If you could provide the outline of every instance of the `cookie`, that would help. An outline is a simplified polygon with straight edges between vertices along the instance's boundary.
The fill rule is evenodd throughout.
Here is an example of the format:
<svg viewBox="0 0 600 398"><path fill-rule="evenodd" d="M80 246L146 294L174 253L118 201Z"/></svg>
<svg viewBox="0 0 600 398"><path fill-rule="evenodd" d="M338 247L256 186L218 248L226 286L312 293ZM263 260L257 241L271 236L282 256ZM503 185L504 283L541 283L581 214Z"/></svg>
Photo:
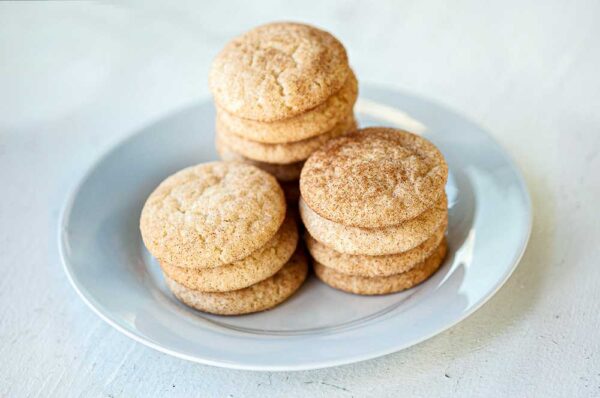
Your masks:
<svg viewBox="0 0 600 398"><path fill-rule="evenodd" d="M375 256L402 253L419 245L429 238L433 233L447 223L447 199L444 194L437 204L416 217L401 224L382 228L364 228L347 226L330 221L320 216L309 207L302 196L299 202L300 214L305 227L314 238L338 252L357 255L368 255Z"/></svg>
<svg viewBox="0 0 600 398"><path fill-rule="evenodd" d="M224 315L237 315L263 311L274 307L287 299L301 286L307 275L307 262L305 256L301 250L297 250L290 260L276 273L271 277L243 289L225 292L203 292L190 289L165 276L168 287L179 300L185 304L200 311Z"/></svg>
<svg viewBox="0 0 600 398"><path fill-rule="evenodd" d="M429 238L419 245L414 248L402 253L378 256L356 255L351 255L338 252L321 243L307 233L305 235L306 246L314 260L329 268L341 273L358 276L371 277L379 277L388 276L405 272L409 270L432 254L436 249L444 237L446 226L444 222Z"/></svg>
<svg viewBox="0 0 600 398"><path fill-rule="evenodd" d="M182 268L164 263L160 263L163 273L171 279L190 289L206 292L219 292L236 290L250 286L275 274L290 258L296 249L298 238L296 223L292 217L288 216L277 233L268 243L240 261L218 267L199 269Z"/></svg>
<svg viewBox="0 0 600 398"><path fill-rule="evenodd" d="M347 55L343 45L331 34L311 26L297 23L271 23L253 29L229 42L213 61L209 75L209 86L219 107L236 116L259 121L274 121L292 117L315 107L340 90L350 74Z"/></svg>
<svg viewBox="0 0 600 398"><path fill-rule="evenodd" d="M253 166L240 163L212 162L183 169L164 180L147 199L141 214L140 227L143 240L147 248L160 262L187 268L210 268L232 263L246 257L267 243L279 229L285 217L286 205L282 190L273 176Z"/></svg>
<svg viewBox="0 0 600 398"><path fill-rule="evenodd" d="M336 124L333 129L326 133L300 141L282 144L269 144L261 143L245 139L236 135L225 126L217 119L216 126L217 140L220 141L232 150L248 158L263 162L282 164L288 164L303 161L309 157L312 153L321 147L328 141L335 137L348 133L356 128L356 123L353 115L349 115L346 119Z"/></svg>
<svg viewBox="0 0 600 398"><path fill-rule="evenodd" d="M217 117L228 130L243 138L257 142L274 144L301 141L330 131L339 121L343 120L351 113L358 94L358 82L352 72L340 90L331 96L323 103L312 109L293 117L267 123L237 117L220 108L217 108Z"/></svg>
<svg viewBox="0 0 600 398"><path fill-rule="evenodd" d="M308 206L322 217L337 223L356 227L377 228L396 225L416 217L437 202L443 193L448 175L448 167L440 151L428 140L407 132L390 128L375 127L361 130L330 141L307 160L301 174L300 183L301 194Z"/></svg>
<svg viewBox="0 0 600 398"><path fill-rule="evenodd" d="M237 161L253 165L267 172L275 177L278 181L283 182L294 181L297 186L298 181L304 162L303 161L287 164L266 163L250 159L232 150L217 137L215 141L217 151L222 160L227 161Z"/></svg>
<svg viewBox="0 0 600 398"><path fill-rule="evenodd" d="M327 284L335 288L346 292L364 295L374 295L394 293L411 288L422 282L428 278L442 265L447 249L445 238L432 255L406 272L389 276L375 277L354 276L336 271L317 262L313 262L313 266L316 276Z"/></svg>

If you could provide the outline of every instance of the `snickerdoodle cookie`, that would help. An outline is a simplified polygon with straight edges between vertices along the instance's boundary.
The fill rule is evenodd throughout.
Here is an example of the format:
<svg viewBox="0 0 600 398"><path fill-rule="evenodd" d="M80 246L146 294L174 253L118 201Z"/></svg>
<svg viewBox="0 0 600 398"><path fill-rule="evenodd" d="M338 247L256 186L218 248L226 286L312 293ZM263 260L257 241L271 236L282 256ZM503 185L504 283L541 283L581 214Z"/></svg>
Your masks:
<svg viewBox="0 0 600 398"><path fill-rule="evenodd" d="M378 228L396 225L417 217L436 203L443 194L448 174L448 169L444 158L438 149L429 141L419 136L398 129L379 127L360 130L329 141L306 161L301 174L300 185L301 195L308 206L321 217L337 223L352 226L370 228Z"/></svg>
<svg viewBox="0 0 600 398"><path fill-rule="evenodd" d="M215 141L217 151L222 160L227 161L236 161L251 164L271 174L279 181L283 183L293 181L297 184L304 162L302 161L287 164L269 163L254 160L246 157L236 152L231 149L217 137Z"/></svg>
<svg viewBox="0 0 600 398"><path fill-rule="evenodd" d="M167 264L163 262L161 266L165 275L180 284L190 289L206 292L217 292L236 290L250 286L275 274L290 258L296 249L298 238L297 228L293 217L288 216L275 236L263 246L248 256L233 263L218 267L198 269L184 268Z"/></svg>
<svg viewBox="0 0 600 398"><path fill-rule="evenodd" d="M348 133L356 128L356 122L352 113L343 120L339 122L329 131L325 133L299 141L287 143L273 144L268 144L252 141L241 137L232 132L217 119L216 125L217 141L220 141L232 150L248 158L262 162L282 164L288 164L302 161L309 157L313 152L321 147L328 141L335 137Z"/></svg>
<svg viewBox="0 0 600 398"><path fill-rule="evenodd" d="M388 276L374 277L368 277L345 274L323 265L315 261L313 265L317 277L327 284L333 287L347 292L364 295L370 295L385 294L397 292L410 288L422 282L433 274L441 265L446 254L447 246L445 238L430 256L406 272Z"/></svg>
<svg viewBox="0 0 600 398"><path fill-rule="evenodd" d="M226 128L239 136L252 141L270 144L287 143L304 140L330 131L339 122L345 119L347 115L351 114L353 106L356 101L358 93L358 81L352 72L341 89L331 96L324 102L316 107L296 116L268 123L251 120L237 117L220 108L217 108L217 117Z"/></svg>
<svg viewBox="0 0 600 398"><path fill-rule="evenodd" d="M400 253L411 249L421 244L443 225L447 225L447 199L445 193L433 206L417 216L400 224L378 228L353 227L333 222L319 215L309 207L302 196L299 203L300 214L305 227L313 238L341 253L376 256Z"/></svg>
<svg viewBox="0 0 600 398"><path fill-rule="evenodd" d="M212 64L209 76L209 85L218 106L235 116L260 121L274 121L292 117L315 107L340 90L350 74L347 55L343 45L329 33L308 25L282 22L263 25L253 29L229 42L217 56Z"/></svg>
<svg viewBox="0 0 600 398"><path fill-rule="evenodd" d="M148 198L141 213L140 226L143 241L148 249L160 262L186 268L210 268L232 263L242 259L266 244L280 228L286 213L286 204L282 190L274 177L256 167L241 163L211 162L183 169L164 180Z"/></svg>
<svg viewBox="0 0 600 398"><path fill-rule="evenodd" d="M170 289L178 299L187 305L201 311L224 315L237 315L251 313L266 310L276 306L287 299L301 286L307 275L307 262L305 256L301 250L297 250L290 260L274 275L262 281L242 289L224 292L206 292L190 289L165 276L167 284Z"/></svg>
<svg viewBox="0 0 600 398"><path fill-rule="evenodd" d="M313 238L309 233L305 233L305 240L307 248L314 259L316 261L325 266L341 273L358 276L371 277L377 277L388 276L408 271L419 263L430 256L437 248L444 237L446 225L444 222L429 238L419 245L414 248L407 251L395 254L377 256L361 255L352 255L338 252Z"/></svg>

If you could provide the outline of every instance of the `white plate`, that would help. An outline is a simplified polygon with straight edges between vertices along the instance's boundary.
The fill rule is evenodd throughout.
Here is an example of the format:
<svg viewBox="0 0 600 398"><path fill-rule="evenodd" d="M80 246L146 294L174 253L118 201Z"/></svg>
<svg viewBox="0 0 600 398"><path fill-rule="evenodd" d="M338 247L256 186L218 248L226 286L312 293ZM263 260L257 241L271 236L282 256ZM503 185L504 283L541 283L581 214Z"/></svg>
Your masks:
<svg viewBox="0 0 600 398"><path fill-rule="evenodd" d="M210 102L204 102L174 114L138 132L119 144L97 162L79 184L65 205L60 224L59 243L64 268L72 284L84 301L104 320L131 338L165 353L196 362L232 368L259 370L302 370L339 365L373 358L403 349L436 335L470 315L494 294L513 272L527 244L531 226L531 205L521 174L501 148L479 127L443 107L406 94L373 87L361 87L361 97L357 109L360 124L397 126L421 133L439 147L448 161L450 174L447 190L449 197L449 254L443 267L428 281L408 291L386 296L364 297L347 294L330 288L311 277L294 297L271 311L236 317L212 316L195 311L177 302L165 286L157 265L143 247L138 227L139 214L146 197L163 178L183 167L217 158L213 143L214 108Z"/></svg>

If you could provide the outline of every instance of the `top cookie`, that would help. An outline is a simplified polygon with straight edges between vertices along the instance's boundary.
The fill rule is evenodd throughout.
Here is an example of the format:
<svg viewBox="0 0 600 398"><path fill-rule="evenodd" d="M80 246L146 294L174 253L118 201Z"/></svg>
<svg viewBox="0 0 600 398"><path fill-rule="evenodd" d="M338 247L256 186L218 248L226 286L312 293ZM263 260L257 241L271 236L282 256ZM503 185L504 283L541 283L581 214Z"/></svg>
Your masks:
<svg viewBox="0 0 600 398"><path fill-rule="evenodd" d="M365 129L331 140L308 158L301 173L300 188L302 196L310 208L322 217L344 225L369 228L385 227L399 224L418 215L435 204L443 193L448 174L448 168L440 151L426 139L404 131L390 128L376 127Z"/></svg>
<svg viewBox="0 0 600 398"><path fill-rule="evenodd" d="M273 237L284 220L286 208L283 192L274 177L254 166L238 163L212 162L183 169L163 181L147 199L141 214L140 225L143 241L150 252L160 261L180 267L193 268L209 268L231 263L247 256L262 246Z"/></svg>
<svg viewBox="0 0 600 398"><path fill-rule="evenodd" d="M213 62L209 76L209 85L217 104L228 112L239 117L262 121L273 121L291 117L299 114L320 104L342 87L350 73L346 51L341 43L329 33L307 25L295 23L273 23L257 27L236 38L226 45Z"/></svg>

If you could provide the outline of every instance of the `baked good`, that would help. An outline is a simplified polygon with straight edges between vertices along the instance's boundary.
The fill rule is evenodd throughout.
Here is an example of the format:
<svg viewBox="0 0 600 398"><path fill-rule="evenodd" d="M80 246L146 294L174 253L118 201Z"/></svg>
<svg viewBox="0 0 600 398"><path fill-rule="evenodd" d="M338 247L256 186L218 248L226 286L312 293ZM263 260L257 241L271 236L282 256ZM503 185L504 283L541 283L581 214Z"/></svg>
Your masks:
<svg viewBox="0 0 600 398"><path fill-rule="evenodd" d="M331 140L312 154L303 167L300 180L301 195L309 207L322 217L334 222L348 226L375 228L393 226L414 218L435 204L443 194L448 175L448 168L440 151L429 141L419 136L400 130L381 127L374 127L360 130Z"/></svg>
<svg viewBox="0 0 600 398"><path fill-rule="evenodd" d="M305 256L301 250L297 250L290 260L273 276L243 289L225 292L203 292L190 289L165 276L168 287L179 300L185 304L200 311L223 315L237 315L251 313L269 309L281 303L290 297L302 284L306 277L308 268Z"/></svg>
<svg viewBox="0 0 600 398"><path fill-rule="evenodd" d="M280 22L263 25L251 30L229 42L217 56L212 64L209 75L209 86L219 107L236 116L261 121L274 121L293 117L317 106L342 88L350 73L346 51L341 43L329 33L311 26L297 23Z"/></svg>
<svg viewBox="0 0 600 398"><path fill-rule="evenodd" d="M426 240L437 230L443 226L447 225L447 199L445 193L435 205L414 218L397 225L380 228L367 228L347 226L333 222L322 217L315 212L307 205L302 196L299 202L299 209L304 226L314 238L337 251L342 253L374 256L400 253L411 249L419 245Z"/></svg>
<svg viewBox="0 0 600 398"><path fill-rule="evenodd" d="M337 289L352 293L363 295L373 295L393 293L408 289L422 282L428 278L442 265L447 249L445 238L432 255L406 272L389 276L377 277L371 277L357 276L341 273L331 268L325 266L317 262L313 262L313 267L318 278L327 284Z"/></svg>
<svg viewBox="0 0 600 398"><path fill-rule="evenodd" d="M298 241L298 234L295 219L288 215L281 227L272 239L263 246L248 256L233 263L213 268L184 268L161 262L161 268L166 276L189 289L207 292L218 292L236 290L250 286L275 274L290 258L296 249Z"/></svg>
<svg viewBox="0 0 600 398"><path fill-rule="evenodd" d="M330 131L339 122L343 120L351 113L358 94L358 83L355 74L351 73L340 90L332 95L324 102L314 108L293 117L267 123L238 117L231 114L221 108L217 107L217 118L228 130L233 132L237 135L252 141L264 143L286 143L304 140Z"/></svg>
<svg viewBox="0 0 600 398"><path fill-rule="evenodd" d="M356 122L352 114L345 119L335 125L333 129L326 133L300 141L288 143L274 144L268 144L252 141L241 137L232 132L217 119L216 128L216 132L217 140L220 141L232 150L250 159L268 163L287 164L303 161L309 157L312 153L320 148L328 141L335 137L348 133L356 128Z"/></svg>
<svg viewBox="0 0 600 398"><path fill-rule="evenodd" d="M217 151L222 160L227 161L236 161L251 164L267 172L275 177L278 181L283 182L294 181L297 185L304 161L286 164L268 163L254 160L246 157L236 152L231 149L217 137L215 141Z"/></svg>
<svg viewBox="0 0 600 398"><path fill-rule="evenodd" d="M149 251L161 262L187 268L210 268L232 263L242 259L266 244L280 228L286 213L286 205L282 189L273 176L253 166L240 163L212 162L186 168L165 179L149 196L141 212L140 227L143 240Z"/></svg>
<svg viewBox="0 0 600 398"><path fill-rule="evenodd" d="M374 277L388 276L405 272L409 270L432 254L437 248L444 237L446 226L445 222L426 240L419 245L407 251L395 254L375 256L363 255L358 254L354 255L338 252L313 238L309 233L305 233L305 240L307 248L314 260L338 272L357 276Z"/></svg>

